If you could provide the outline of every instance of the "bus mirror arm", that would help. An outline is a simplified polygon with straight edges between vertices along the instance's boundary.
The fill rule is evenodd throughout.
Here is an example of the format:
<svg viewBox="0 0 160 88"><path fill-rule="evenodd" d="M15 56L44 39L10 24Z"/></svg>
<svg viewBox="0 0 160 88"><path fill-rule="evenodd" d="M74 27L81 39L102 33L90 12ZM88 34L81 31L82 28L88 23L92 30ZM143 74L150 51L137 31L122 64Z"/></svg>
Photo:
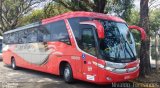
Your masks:
<svg viewBox="0 0 160 88"><path fill-rule="evenodd" d="M102 39L104 39L104 35L105 37L104 32L104 28L102 24L98 21L96 20L92 20L94 21L86 21L80 22L80 24L84 24L91 25L95 27L99 38Z"/></svg>
<svg viewBox="0 0 160 88"><path fill-rule="evenodd" d="M146 33L143 28L142 28L138 26L133 25L129 26L129 28L130 30L134 29L139 31L141 34L141 40L144 41L145 41L147 36Z"/></svg>

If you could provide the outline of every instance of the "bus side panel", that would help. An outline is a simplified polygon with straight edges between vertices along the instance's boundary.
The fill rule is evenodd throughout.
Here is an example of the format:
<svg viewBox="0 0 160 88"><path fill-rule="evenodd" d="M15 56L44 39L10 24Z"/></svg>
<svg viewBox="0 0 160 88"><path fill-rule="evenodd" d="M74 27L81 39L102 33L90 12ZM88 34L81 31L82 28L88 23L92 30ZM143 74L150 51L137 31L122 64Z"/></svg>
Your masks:
<svg viewBox="0 0 160 88"><path fill-rule="evenodd" d="M7 55L11 55L8 57L12 58L10 57L14 57L16 62L16 65L19 67L21 67L34 70L45 72L47 72L46 66L47 68L47 63L42 65L36 65L32 63L28 62L25 60L23 59L25 58L23 58L16 53L12 52L8 52L10 53ZM11 59L7 59L7 60L9 63L7 64L11 64ZM33 59L35 59L34 57Z"/></svg>
<svg viewBox="0 0 160 88"><path fill-rule="evenodd" d="M12 52L14 48L15 45L5 45L3 48L2 56L3 60L4 63L9 65L10 63L11 65L11 59L13 55L14 57L14 53Z"/></svg>
<svg viewBox="0 0 160 88"><path fill-rule="evenodd" d="M3 51L2 56L3 62L6 64L10 64L11 54L11 52L9 51Z"/></svg>
<svg viewBox="0 0 160 88"><path fill-rule="evenodd" d="M4 63L11 64L11 57L14 57L16 61L16 65L20 67L36 70L49 73L57 75L59 75L59 70L60 62L64 61L68 62L71 66L74 74L73 73L74 77L76 77L76 73L75 64L73 59L71 59L71 56L74 56L74 53L76 49L71 46L61 42L48 42L48 48L51 48L51 46L56 46L55 47L55 50L53 50L53 47L52 48L52 53L49 56L47 61L41 65L37 65L32 63L27 62L26 60L17 53L14 52L14 48L10 49L10 50L3 53L3 57L7 59L3 60L6 62ZM31 58L34 59L39 59L37 58ZM32 54L29 55L32 56Z"/></svg>
<svg viewBox="0 0 160 88"><path fill-rule="evenodd" d="M54 45L57 46L55 52L52 52L52 54L50 56L51 59L50 60L48 63L48 68L49 72L55 74L59 75L60 71L59 72L61 62L66 62L71 65L73 72L74 74L75 72L74 73L75 69L75 66L74 68L75 64L73 59L71 59L72 54L73 55L75 51L75 50L71 45L67 45L61 42L58 43Z"/></svg>
<svg viewBox="0 0 160 88"><path fill-rule="evenodd" d="M48 62L47 63L48 72L53 74L60 75L59 72L60 74L60 66L61 62L68 62L66 63L70 64L71 68L72 68L73 76L75 79L82 79L81 63L80 59L81 53L77 51L79 50L75 49L77 48L71 45L68 45L62 42L54 42L56 43L52 43L50 44L56 46L56 50L52 50L55 52L52 52L51 56L50 54L50 58ZM78 69L76 68L79 67Z"/></svg>

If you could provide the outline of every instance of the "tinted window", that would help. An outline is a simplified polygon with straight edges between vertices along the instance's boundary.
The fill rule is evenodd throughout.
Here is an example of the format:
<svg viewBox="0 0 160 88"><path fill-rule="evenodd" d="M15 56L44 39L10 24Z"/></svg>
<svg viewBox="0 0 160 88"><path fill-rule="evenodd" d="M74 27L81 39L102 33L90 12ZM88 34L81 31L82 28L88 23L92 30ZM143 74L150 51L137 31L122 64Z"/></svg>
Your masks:
<svg viewBox="0 0 160 88"><path fill-rule="evenodd" d="M96 55L96 51L95 40L93 31L96 30L93 28L96 28L90 25L82 25L80 26L81 34L81 39L79 44L78 44L81 49L90 54L95 56Z"/></svg>
<svg viewBox="0 0 160 88"><path fill-rule="evenodd" d="M90 25L84 25L80 24L80 22L92 20L92 18L82 17L78 17L80 18L73 18L69 19L69 22L71 26L75 37L78 45L82 50L92 55L96 56L96 50L95 41L94 34L93 32L95 31L95 27L94 27Z"/></svg>
<svg viewBox="0 0 160 88"><path fill-rule="evenodd" d="M9 44L10 43L14 43L12 44L18 43L18 34L16 33L10 33L5 35L4 34L4 38L3 42Z"/></svg>
<svg viewBox="0 0 160 88"><path fill-rule="evenodd" d="M51 41L59 41L63 40L65 42L66 41L70 43L69 38L68 32L67 31L66 26L64 21L57 21L59 22L55 22L42 26L40 26L38 32L38 40L41 41L46 41L44 42Z"/></svg>
<svg viewBox="0 0 160 88"><path fill-rule="evenodd" d="M4 35L4 39L3 42L7 44L19 44L28 43L37 42L37 33L38 35L37 30L36 28L30 28L28 29L27 29L15 32L7 34Z"/></svg>
<svg viewBox="0 0 160 88"><path fill-rule="evenodd" d="M18 32L19 36L18 44L19 43L27 43L27 33L28 35L27 30L23 30Z"/></svg>
<svg viewBox="0 0 160 88"><path fill-rule="evenodd" d="M91 18L84 17L81 17L77 18L73 18L69 19L69 22L71 26L75 37L78 44L80 41L79 42L80 39L80 34L81 36L80 32L81 34L80 30L80 26L79 22L91 20Z"/></svg>
<svg viewBox="0 0 160 88"><path fill-rule="evenodd" d="M18 43L18 38L19 40L18 33L16 32L14 33L13 34L14 39L13 37L14 40L14 43Z"/></svg>
<svg viewBox="0 0 160 88"><path fill-rule="evenodd" d="M64 21L58 21L56 22L51 23L44 25L43 25L36 27L31 28L19 31L7 34L4 35L4 43L11 44L17 43L21 44L26 43L43 42L54 41L60 41L65 43L70 44L69 36L67 31L66 26Z"/></svg>
<svg viewBox="0 0 160 88"><path fill-rule="evenodd" d="M7 39L8 41L8 35L4 34L6 35L3 35L3 39L4 37L3 42L4 43L8 44L6 43L8 43Z"/></svg>
<svg viewBox="0 0 160 88"><path fill-rule="evenodd" d="M38 32L37 28L31 28L27 30L27 42L30 43L35 42L39 42L37 41L38 37Z"/></svg>
<svg viewBox="0 0 160 88"><path fill-rule="evenodd" d="M122 62L124 63L129 62L136 59L136 55L135 44L133 37L128 28L126 24L125 23L121 23L112 21L104 20L100 20L100 21L103 25L104 27L104 31L105 37L102 41L102 38L100 44L101 44L100 48L101 54L103 58L113 62Z"/></svg>

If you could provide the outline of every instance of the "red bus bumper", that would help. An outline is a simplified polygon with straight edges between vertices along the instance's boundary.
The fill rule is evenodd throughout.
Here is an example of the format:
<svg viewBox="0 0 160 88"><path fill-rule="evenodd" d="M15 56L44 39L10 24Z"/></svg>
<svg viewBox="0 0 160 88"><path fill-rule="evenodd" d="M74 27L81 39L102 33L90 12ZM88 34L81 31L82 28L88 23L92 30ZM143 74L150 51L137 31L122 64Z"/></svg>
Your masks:
<svg viewBox="0 0 160 88"><path fill-rule="evenodd" d="M99 70L99 78L98 82L95 83L98 84L108 84L116 82L123 82L137 78L139 75L139 69L135 70L137 71L126 73L120 74L107 71L106 70L104 76Z"/></svg>

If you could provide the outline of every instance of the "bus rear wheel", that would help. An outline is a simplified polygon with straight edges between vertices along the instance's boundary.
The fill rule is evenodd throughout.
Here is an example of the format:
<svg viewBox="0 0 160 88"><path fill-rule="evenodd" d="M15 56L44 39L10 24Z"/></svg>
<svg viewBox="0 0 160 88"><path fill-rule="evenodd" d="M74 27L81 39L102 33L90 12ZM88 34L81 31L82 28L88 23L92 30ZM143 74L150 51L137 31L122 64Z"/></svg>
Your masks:
<svg viewBox="0 0 160 88"><path fill-rule="evenodd" d="M16 62L14 58L12 58L11 61L11 67L14 71L15 70L17 69Z"/></svg>
<svg viewBox="0 0 160 88"><path fill-rule="evenodd" d="M68 83L72 83L73 81L73 75L71 67L69 64L66 64L66 65L64 69L64 73L63 71L64 74L63 74L65 82Z"/></svg>

